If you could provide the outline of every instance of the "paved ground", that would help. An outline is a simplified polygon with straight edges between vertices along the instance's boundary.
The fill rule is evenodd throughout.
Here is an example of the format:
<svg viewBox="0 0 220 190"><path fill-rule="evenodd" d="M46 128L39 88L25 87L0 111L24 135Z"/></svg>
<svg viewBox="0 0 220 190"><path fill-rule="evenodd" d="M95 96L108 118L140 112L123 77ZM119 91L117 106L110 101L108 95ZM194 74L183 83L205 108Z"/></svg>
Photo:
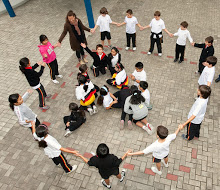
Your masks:
<svg viewBox="0 0 220 190"><path fill-rule="evenodd" d="M56 43L62 31L66 13L69 9L73 9L81 20L88 26L83 1L63 0L54 1L44 0L36 0L28 2L15 10L17 16L12 19L6 13L0 16L1 53L0 70L1 90L0 98L1 102L0 109L0 146L1 150L0 165L0 189L8 189L86 189L104 189L100 183L100 176L95 168L90 168L79 159L69 154L65 154L70 163L78 165L78 169L70 175L66 175L61 168L57 168L44 154L43 150L39 149L32 137L29 130L19 126L17 119L9 108L7 100L9 94L17 92L23 94L29 87L24 77L18 69L18 62L21 57L28 56L33 63L41 59L37 48L39 35L43 33L47 35L52 43ZM112 189L122 190L149 189L186 189L190 190L209 189L220 189L219 131L220 119L219 113L220 109L219 97L220 91L219 84L212 83L212 92L204 122L202 126L200 139L189 142L182 141L179 133L177 138L171 145L171 150L169 156L169 169L164 168L161 176L151 174L150 169L152 164L151 155L128 158L120 165L128 170L125 182L121 183L115 178L111 177ZM67 139L63 137L65 132L62 117L68 113L68 103L77 101L75 97L75 91L77 67L77 60L69 45L68 37L62 42L62 48L56 50L58 60L61 72L64 76L59 85L55 85L50 81L48 67L41 78L47 92L52 94L54 98L47 101L51 108L44 113L38 109L37 93L33 93L27 102L42 122L48 122L51 134L65 147L73 147L89 158L91 151L95 151L98 144L102 142L107 143L112 153L122 156L129 147L135 151L141 150L151 143L156 139L155 135L150 136L141 129L134 126L132 131L125 129L120 131L118 127L120 111L116 109L106 111L100 107L98 115L87 117L87 122ZM187 42L186 53L186 61L180 65L172 63L176 38L170 39L168 35L164 34L163 54L161 58L154 55L149 56L145 54L149 46L149 30L137 31L137 52L125 52L125 27L112 26L112 44L121 48L122 62L125 66L127 74L134 70L134 64L138 61L142 61L147 74L153 107L148 116L149 122L156 126L162 124L169 128L170 133L174 132L179 123L185 121L190 108L194 102L193 98L196 91L198 76L193 75L197 67L194 63L197 62L201 51L192 47ZM180 22L184 20L188 21L191 34L195 42L203 42L205 38L210 35L214 36L215 55L219 57L219 11L220 6L218 0L208 1L190 0L186 1L177 0L174 2L170 0L165 2L161 0L154 1L144 0L135 1L127 0L113 0L109 1L97 0L92 2L95 20L97 19L101 7L106 6L113 21L123 22L126 10L131 7L140 24L145 25L149 23L155 10L160 10L168 30L172 32L177 31ZM95 34L88 37L89 47L93 50L100 39L98 29ZM95 78L90 74L93 83L102 86L110 75L108 74ZM220 70L217 64L215 79ZM113 93L117 89L110 88ZM105 47L107 54L110 51ZM90 64L92 59L88 57Z"/></svg>

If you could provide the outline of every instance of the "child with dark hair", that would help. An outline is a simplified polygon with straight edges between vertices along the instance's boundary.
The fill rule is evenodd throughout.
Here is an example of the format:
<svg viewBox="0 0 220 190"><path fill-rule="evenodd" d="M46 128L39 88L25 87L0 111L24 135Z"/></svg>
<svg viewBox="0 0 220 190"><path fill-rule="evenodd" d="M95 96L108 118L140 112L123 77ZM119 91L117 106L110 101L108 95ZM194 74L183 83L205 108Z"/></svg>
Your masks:
<svg viewBox="0 0 220 190"><path fill-rule="evenodd" d="M188 119L185 123L178 125L182 128L187 125L187 133L185 136L184 134L182 135L183 139L190 140L192 140L194 137L199 138L200 134L200 128L205 115L208 101L208 99L211 94L211 89L209 86L205 85L200 85L197 91L197 93L199 97L194 103L188 115Z"/></svg>
<svg viewBox="0 0 220 190"><path fill-rule="evenodd" d="M86 45L87 44L81 43L81 45L90 55L92 57L94 61L92 67L93 73L95 77L98 77L99 75L99 73L100 71L103 75L106 74L107 65L108 59L106 55L103 51L103 46L100 44L99 43L96 47L96 52L92 52Z"/></svg>
<svg viewBox="0 0 220 190"><path fill-rule="evenodd" d="M147 106L149 111L150 110L152 109L152 105L150 105L150 93L148 89L148 83L145 81L140 81L139 86L139 90L141 91L141 95L145 98L145 102L149 105Z"/></svg>
<svg viewBox="0 0 220 190"><path fill-rule="evenodd" d="M92 115L98 112L97 106L96 108L94 101L95 101L95 96L96 90L92 82L90 81L88 82L85 76L81 75L78 77L78 81L79 85L76 88L76 97L79 101L80 99L80 108L81 108L88 111L90 114L91 115ZM91 107L92 108L88 108L89 104Z"/></svg>
<svg viewBox="0 0 220 190"><path fill-rule="evenodd" d="M45 63L41 62L36 63L33 67L32 67L29 59L25 57L21 59L19 63L20 63L20 65L19 67L21 71L25 76L30 86L38 92L39 96L39 108L45 110L49 109L49 106L46 106L45 103L45 98L50 98L51 96L52 95L47 95L45 91L44 87L40 82L40 77L43 73L45 67ZM35 70L40 64L41 66L41 68L39 72L36 72Z"/></svg>
<svg viewBox="0 0 220 190"><path fill-rule="evenodd" d="M124 107L124 112L128 113L129 114L133 114L133 122L139 127L140 127L146 131L151 135L153 132L153 126L147 122L146 118L148 114L148 107L147 109L148 104L145 102L145 98L142 96L140 91L138 90L134 90L136 91L133 91L132 95L126 98L125 104Z"/></svg>
<svg viewBox="0 0 220 190"><path fill-rule="evenodd" d="M121 108L121 106L118 102L116 97L111 93L110 94L109 89L105 84L100 90L100 96L98 97L97 104L101 106L102 104L103 106L106 110L113 108Z"/></svg>
<svg viewBox="0 0 220 190"><path fill-rule="evenodd" d="M178 63L180 63L184 61L185 50L186 42L187 37L191 44L193 41L193 39L192 39L189 31L187 30L188 24L186 21L184 21L180 24L180 28L179 28L177 33L175 33L172 35L170 36L178 36L176 44L175 55L174 63L175 62L177 62L179 58L179 54L181 55L180 58L180 59Z"/></svg>
<svg viewBox="0 0 220 190"><path fill-rule="evenodd" d="M107 145L103 143L99 144L96 151L96 155L90 158L90 160L87 160L86 158L79 154L75 154L84 160L89 166L93 166L99 169L99 173L103 179L101 181L103 185L109 189L111 188L109 177L112 175L114 175L121 181L119 182L123 182L125 175L125 170L122 170L121 175L119 172L119 166L121 163L125 158L131 151L129 150L119 159L118 157L113 154L111 154L109 153L109 149Z"/></svg>
<svg viewBox="0 0 220 190"><path fill-rule="evenodd" d="M131 75L130 73L130 77L134 82L134 86L135 84L138 88L140 81L146 81L147 79L146 72L144 70L143 66L144 66L142 62L137 62L135 65L135 70Z"/></svg>
<svg viewBox="0 0 220 190"><path fill-rule="evenodd" d="M77 129L78 129L84 122L85 124L86 118L84 111L85 110L80 110L77 104L75 103L70 103L69 106L69 110L71 111L71 115L67 116L64 116L63 120L66 127L66 129L65 127L66 132L64 136L67 137L72 133L72 131L76 130Z"/></svg>
<svg viewBox="0 0 220 190"><path fill-rule="evenodd" d="M33 134L33 130L32 126L31 121L34 121L36 126L37 127L40 123L40 121L38 119L36 114L24 103L27 99L30 93L32 93L32 90L27 90L27 91L22 97L18 94L11 94L8 99L10 108L12 109L18 118L19 122L19 124L25 127L28 127L32 132Z"/></svg>
<svg viewBox="0 0 220 190"><path fill-rule="evenodd" d="M116 72L112 77L111 79L107 79L106 82L110 85L114 86L120 89L121 89L122 85L128 85L128 77L125 71L124 67L121 63L117 63L115 66L115 70Z"/></svg>
<svg viewBox="0 0 220 190"><path fill-rule="evenodd" d="M200 48L202 48L202 50L199 61L198 69L199 70L194 73L198 73L201 74L203 70L206 67L203 64L203 62L206 62L207 57L215 55L214 54L214 49L213 44L214 38L211 36L210 36L205 39L205 43L200 43L202 44L194 43L193 41L192 46Z"/></svg>
<svg viewBox="0 0 220 190"><path fill-rule="evenodd" d="M116 74L115 66L116 64L121 62L121 54L120 54L118 49L115 47L114 46L111 50L111 53L108 54L108 67L110 71L110 72L112 76L115 72Z"/></svg>
<svg viewBox="0 0 220 190"><path fill-rule="evenodd" d="M159 139L144 149L144 150L137 152L127 154L130 156L146 154L153 153L153 162L156 163L156 167L151 167L151 170L155 173L159 175L163 174L162 173L161 168L161 161L165 167L168 167L168 163L169 147L170 143L175 139L178 133L181 129L179 126L175 133L168 135L168 129L165 127L161 125L157 127L157 138Z"/></svg>
<svg viewBox="0 0 220 190"><path fill-rule="evenodd" d="M39 37L41 45L37 46L39 47L39 50L43 58L43 61L46 62L50 70L50 75L53 82L54 83L56 84L60 82L56 80L56 76L60 78L64 77L63 76L59 74L58 67L58 65L55 52L54 51L55 48L58 47L58 44L54 44L56 45L52 46L48 39L46 35L40 35L40 37Z"/></svg>
<svg viewBox="0 0 220 190"><path fill-rule="evenodd" d="M48 127L44 124L40 124L35 130L35 126L33 123L33 135L38 139L39 147L45 148L44 149L45 155L46 155L51 159L52 159L56 166L57 166L60 164L66 173L68 174L77 169L77 165L75 165L71 166L67 161L65 157L62 152L62 151L65 152L75 154L79 153L77 151L73 151L66 148L63 148L55 138L50 135L49 136Z"/></svg>

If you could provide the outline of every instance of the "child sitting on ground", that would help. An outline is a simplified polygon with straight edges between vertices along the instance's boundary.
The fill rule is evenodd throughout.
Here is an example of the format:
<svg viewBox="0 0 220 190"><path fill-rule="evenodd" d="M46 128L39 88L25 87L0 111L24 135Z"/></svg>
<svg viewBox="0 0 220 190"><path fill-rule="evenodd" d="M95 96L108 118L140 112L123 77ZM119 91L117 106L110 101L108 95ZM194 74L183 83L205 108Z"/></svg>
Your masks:
<svg viewBox="0 0 220 190"><path fill-rule="evenodd" d="M148 83L145 81L140 81L139 86L139 90L141 91L141 95L145 98L145 102L149 105L147 106L149 111L150 110L152 109L152 105L150 105L150 93L148 89Z"/></svg>
<svg viewBox="0 0 220 190"><path fill-rule="evenodd" d="M112 76L115 72L116 74L115 67L116 64L121 62L121 54L120 54L118 49L115 47L114 46L111 50L111 53L108 54L108 65L111 75Z"/></svg>
<svg viewBox="0 0 220 190"><path fill-rule="evenodd" d="M134 86L135 84L138 88L140 81L146 81L147 79L146 72L144 71L143 64L142 62L137 62L135 65L135 70L130 76L130 77L134 82Z"/></svg>

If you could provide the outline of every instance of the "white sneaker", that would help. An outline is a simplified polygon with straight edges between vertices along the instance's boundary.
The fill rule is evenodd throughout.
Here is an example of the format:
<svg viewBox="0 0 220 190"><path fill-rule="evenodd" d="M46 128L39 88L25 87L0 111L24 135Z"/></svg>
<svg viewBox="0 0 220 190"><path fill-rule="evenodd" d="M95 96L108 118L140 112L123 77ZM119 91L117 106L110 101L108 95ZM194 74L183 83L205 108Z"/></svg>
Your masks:
<svg viewBox="0 0 220 190"><path fill-rule="evenodd" d="M136 51L136 47L133 47L133 51Z"/></svg>
<svg viewBox="0 0 220 190"><path fill-rule="evenodd" d="M61 75L57 75L58 78L63 78L63 76Z"/></svg>
<svg viewBox="0 0 220 190"><path fill-rule="evenodd" d="M67 174L69 174L72 173L75 169L76 171L77 165L74 165L73 164L72 169L71 171L66 173Z"/></svg>
<svg viewBox="0 0 220 190"><path fill-rule="evenodd" d="M153 53L149 52L146 54L150 55Z"/></svg>
<svg viewBox="0 0 220 190"><path fill-rule="evenodd" d="M54 83L57 84L60 82L56 80L56 79L51 81Z"/></svg>
<svg viewBox="0 0 220 190"><path fill-rule="evenodd" d="M67 128L65 135L64 133L64 137L68 137L72 132L68 129Z"/></svg>
<svg viewBox="0 0 220 190"><path fill-rule="evenodd" d="M163 174L162 173L162 171L160 171L155 167L151 167L151 170L155 173L159 175Z"/></svg>
<svg viewBox="0 0 220 190"><path fill-rule="evenodd" d="M157 55L161 57L162 55L162 53L157 53L159 54Z"/></svg>
<svg viewBox="0 0 220 190"><path fill-rule="evenodd" d="M126 174L126 170L124 168L121 173L121 179L118 181L123 182L124 179Z"/></svg>
<svg viewBox="0 0 220 190"><path fill-rule="evenodd" d="M96 106L93 106L93 112L94 114L98 113L98 110Z"/></svg>
<svg viewBox="0 0 220 190"><path fill-rule="evenodd" d="M142 128L146 131L147 131L149 135L152 135L153 133L153 126L151 124L147 123L147 126L143 126Z"/></svg>
<svg viewBox="0 0 220 190"><path fill-rule="evenodd" d="M94 113L92 108L88 108L87 110L90 114L91 115L95 114Z"/></svg>
<svg viewBox="0 0 220 190"><path fill-rule="evenodd" d="M126 51L130 49L130 47L126 47L125 49Z"/></svg>
<svg viewBox="0 0 220 190"><path fill-rule="evenodd" d="M101 182L103 185L105 187L109 189L111 189L111 185L107 185L104 179L102 179Z"/></svg>
<svg viewBox="0 0 220 190"><path fill-rule="evenodd" d="M168 162L167 165L164 160L165 159L161 159L161 161L166 168L168 168L169 164L168 166Z"/></svg>

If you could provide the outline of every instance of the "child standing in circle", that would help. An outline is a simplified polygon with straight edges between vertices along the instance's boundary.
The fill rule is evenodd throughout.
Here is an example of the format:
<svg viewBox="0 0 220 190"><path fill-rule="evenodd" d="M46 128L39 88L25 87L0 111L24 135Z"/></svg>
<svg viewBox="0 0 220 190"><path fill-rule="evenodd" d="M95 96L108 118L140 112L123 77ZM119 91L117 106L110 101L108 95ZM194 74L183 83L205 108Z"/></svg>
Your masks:
<svg viewBox="0 0 220 190"><path fill-rule="evenodd" d="M108 47L112 48L111 47L111 39L110 28L109 24L111 24L109 23L117 25L118 23L112 21L109 15L108 16L108 12L106 8L104 7L102 7L100 11L100 15L101 14L98 18L95 26L92 30L92 32L96 32L95 31L98 26L100 27L101 37L101 43L103 47L104 45L104 41L106 37L108 41Z"/></svg>
<svg viewBox="0 0 220 190"><path fill-rule="evenodd" d="M43 61L46 62L50 70L50 75L53 82L54 83L56 84L60 82L56 80L56 76L60 78L64 77L61 75L59 75L58 66L55 51L54 53L54 49L58 46L57 44L53 46L51 44L48 40L47 36L45 35L40 35L39 40L40 38L41 45L37 46L39 47L39 50L43 58Z"/></svg>
<svg viewBox="0 0 220 190"><path fill-rule="evenodd" d="M118 49L115 47L114 47L111 49L111 53L108 54L108 66L111 74L112 76L115 72L116 74L115 66L116 64L121 62L121 54L120 54Z"/></svg>
<svg viewBox="0 0 220 190"><path fill-rule="evenodd" d="M44 148L45 155L46 155L51 159L52 159L56 166L57 166L60 164L66 173L68 174L77 169L77 165L75 165L71 166L67 161L65 157L61 151L74 154L77 154L77 151L72 151L68 149L62 147L56 139L50 135L49 134L47 125L41 124L35 129L35 127L33 124L34 132L34 136L38 137L39 144L39 148L40 147Z"/></svg>
<svg viewBox="0 0 220 190"><path fill-rule="evenodd" d="M20 67L19 67L21 71L25 76L30 86L38 92L39 96L39 108L45 110L49 109L49 106L46 106L45 103L45 98L50 98L51 96L52 95L47 95L42 84L40 82L40 77L43 73L45 67L45 63L39 62L37 63L32 67L28 58L25 57L20 60ZM41 66L41 68L39 72L36 72L35 70L40 64Z"/></svg>

